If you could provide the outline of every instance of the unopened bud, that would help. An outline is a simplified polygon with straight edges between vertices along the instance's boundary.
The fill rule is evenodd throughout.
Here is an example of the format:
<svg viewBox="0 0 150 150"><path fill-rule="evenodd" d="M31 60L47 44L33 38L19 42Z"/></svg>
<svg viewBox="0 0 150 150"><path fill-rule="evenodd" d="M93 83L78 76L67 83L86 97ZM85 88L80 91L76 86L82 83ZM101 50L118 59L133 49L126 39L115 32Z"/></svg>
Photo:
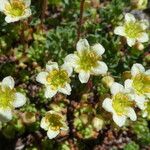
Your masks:
<svg viewBox="0 0 150 150"><path fill-rule="evenodd" d="M22 118L24 123L27 124L31 124L35 122L36 120L36 118L35 113L30 112L26 112L22 114Z"/></svg>
<svg viewBox="0 0 150 150"><path fill-rule="evenodd" d="M83 124L87 124L88 122L88 115L84 114L83 113L80 117L81 120Z"/></svg>
<svg viewBox="0 0 150 150"><path fill-rule="evenodd" d="M114 78L110 76L106 76L102 78L102 82L105 86L110 87L111 87L112 83L113 85L114 79Z"/></svg>
<svg viewBox="0 0 150 150"><path fill-rule="evenodd" d="M122 76L124 80L129 79L131 79L132 76L130 71L124 71L122 75Z"/></svg>
<svg viewBox="0 0 150 150"><path fill-rule="evenodd" d="M85 0L84 4L84 8L87 9L89 9L91 5L91 1L89 0Z"/></svg>
<svg viewBox="0 0 150 150"><path fill-rule="evenodd" d="M146 53L145 59L144 57L145 62L150 63L150 53L149 53L147 55Z"/></svg>
<svg viewBox="0 0 150 150"><path fill-rule="evenodd" d="M144 45L141 43L136 43L135 46L135 48L141 51L144 49Z"/></svg>
<svg viewBox="0 0 150 150"><path fill-rule="evenodd" d="M92 121L93 127L98 131L100 131L102 129L104 122L101 118L95 117L94 118Z"/></svg>
<svg viewBox="0 0 150 150"><path fill-rule="evenodd" d="M140 10L146 9L148 4L148 0L131 0L131 4L133 8Z"/></svg>
<svg viewBox="0 0 150 150"><path fill-rule="evenodd" d="M62 108L56 104L52 103L50 106L52 110L56 111L57 112L61 112L61 110Z"/></svg>

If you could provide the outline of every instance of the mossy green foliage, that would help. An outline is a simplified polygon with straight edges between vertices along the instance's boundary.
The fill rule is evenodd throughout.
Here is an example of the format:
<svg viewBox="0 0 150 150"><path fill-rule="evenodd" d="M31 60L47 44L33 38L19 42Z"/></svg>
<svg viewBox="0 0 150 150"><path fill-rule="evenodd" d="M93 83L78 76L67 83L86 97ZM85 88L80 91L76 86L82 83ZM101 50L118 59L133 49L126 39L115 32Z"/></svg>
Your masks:
<svg viewBox="0 0 150 150"><path fill-rule="evenodd" d="M145 145L149 145L150 143L150 131L148 122L144 119L142 118L141 118L133 124L132 127L133 132L136 134L137 138L137 142L144 146Z"/></svg>
<svg viewBox="0 0 150 150"><path fill-rule="evenodd" d="M135 141L131 141L127 144L126 144L123 150L140 150L139 145L134 142Z"/></svg>

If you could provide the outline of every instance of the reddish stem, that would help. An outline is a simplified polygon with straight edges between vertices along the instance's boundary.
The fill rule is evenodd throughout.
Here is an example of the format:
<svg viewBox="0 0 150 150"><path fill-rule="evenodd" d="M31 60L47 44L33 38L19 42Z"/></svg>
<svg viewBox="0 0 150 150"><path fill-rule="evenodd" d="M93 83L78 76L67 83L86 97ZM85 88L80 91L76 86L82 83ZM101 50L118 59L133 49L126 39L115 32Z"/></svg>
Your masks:
<svg viewBox="0 0 150 150"><path fill-rule="evenodd" d="M78 29L77 33L78 35L77 40L79 40L81 36L81 29L83 21L83 16L84 8L84 4L85 0L81 0L80 5L80 15Z"/></svg>

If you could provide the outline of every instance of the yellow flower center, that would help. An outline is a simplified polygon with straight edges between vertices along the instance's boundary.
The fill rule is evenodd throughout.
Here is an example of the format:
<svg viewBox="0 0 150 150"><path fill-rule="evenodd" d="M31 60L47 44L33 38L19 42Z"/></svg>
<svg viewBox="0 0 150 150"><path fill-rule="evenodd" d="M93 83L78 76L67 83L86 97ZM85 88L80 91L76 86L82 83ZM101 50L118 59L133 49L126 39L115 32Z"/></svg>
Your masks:
<svg viewBox="0 0 150 150"><path fill-rule="evenodd" d="M65 84L70 82L70 80L68 74L66 70L54 70L48 73L50 74L47 76L47 82L51 85L52 89L56 90L58 87L62 87L62 89L65 85Z"/></svg>
<svg viewBox="0 0 150 150"><path fill-rule="evenodd" d="M55 131L60 130L61 127L63 127L62 121L61 123L62 117L60 115L56 114L52 114L48 113L45 118L46 118L46 122L49 123L49 127L53 130Z"/></svg>
<svg viewBox="0 0 150 150"><path fill-rule="evenodd" d="M140 36L143 31L142 26L141 28L140 22L129 22L125 24L125 31L126 35L130 38L136 38L140 37Z"/></svg>
<svg viewBox="0 0 150 150"><path fill-rule="evenodd" d="M128 96L126 94L122 93L117 93L117 94L113 96L113 101L112 105L114 109L118 115L123 115L127 114L127 108L132 106L133 103L132 102Z"/></svg>
<svg viewBox="0 0 150 150"><path fill-rule="evenodd" d="M134 77L133 78L133 86L137 94L142 95L148 93L150 93L150 75L140 74L142 73L138 74Z"/></svg>
<svg viewBox="0 0 150 150"><path fill-rule="evenodd" d="M5 87L5 89L2 89L2 87L0 87L0 108L6 109L9 108L13 108L13 102L15 99L15 90L13 89L8 88L10 87Z"/></svg>
<svg viewBox="0 0 150 150"><path fill-rule="evenodd" d="M98 65L98 61L100 60L100 56L99 56L93 51L88 50L84 50L82 53L78 54L79 59L78 62L79 68L77 69L87 71L91 71L91 69L97 67Z"/></svg>
<svg viewBox="0 0 150 150"><path fill-rule="evenodd" d="M5 13L13 17L16 17L24 15L26 7L24 2L19 0L13 0L12 2L8 3L5 7Z"/></svg>

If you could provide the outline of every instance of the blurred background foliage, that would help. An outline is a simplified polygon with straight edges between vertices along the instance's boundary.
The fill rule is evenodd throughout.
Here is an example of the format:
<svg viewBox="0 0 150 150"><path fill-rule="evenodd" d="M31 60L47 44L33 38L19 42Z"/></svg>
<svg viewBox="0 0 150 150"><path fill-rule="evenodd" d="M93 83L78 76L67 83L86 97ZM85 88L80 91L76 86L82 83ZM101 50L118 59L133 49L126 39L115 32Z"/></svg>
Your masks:
<svg viewBox="0 0 150 150"><path fill-rule="evenodd" d="M6 124L1 124L0 139L0 149L9 150L13 149L20 150L20 149L33 150L41 149L46 150L89 150L121 149L128 150L132 150L149 149L150 143L150 121L141 117L137 122L133 123L129 122L129 126L122 130L113 125L110 126L110 115L104 117L105 112L98 109L102 101L108 95L109 90L100 79L103 77L92 77L90 81L87 85L81 84L78 80L76 74L72 78L72 95L68 97L66 103L66 96L58 95L52 100L45 99L43 94L44 92L40 84L36 83L35 78L36 74L43 68L48 60L56 61L61 65L63 62L65 56L72 53L76 50L78 23L79 25L80 5L80 0L48 0L47 9L45 13L43 25L41 21L42 5L42 1L32 0L32 15L29 19L19 22L8 24L4 21L4 15L0 13L0 80L9 75L13 76L15 78L17 88L26 94L28 98L28 102L21 110L21 112L16 111L13 120ZM141 50L137 47L129 48L122 38L113 34L114 27L122 23L124 13L133 11L138 17L143 16L148 20L150 17L149 15L150 9L149 5L146 9L142 10L133 9L133 7L130 0L85 0L83 18L83 22L81 30L81 37L87 39L91 45L98 42L104 46L106 51L103 57L104 60L108 66L109 70L108 74L114 77L116 81L123 82L129 75L129 71L134 62L142 63L147 69L150 64L150 42L143 45L145 50ZM56 106L62 110L67 111L67 117L70 129L69 135L65 137L59 137L55 140L48 140L44 131L40 129L40 122L41 116L45 114L46 111ZM98 132L92 123L92 117L99 117L102 126L100 132ZM106 122L102 123L105 118Z"/></svg>

